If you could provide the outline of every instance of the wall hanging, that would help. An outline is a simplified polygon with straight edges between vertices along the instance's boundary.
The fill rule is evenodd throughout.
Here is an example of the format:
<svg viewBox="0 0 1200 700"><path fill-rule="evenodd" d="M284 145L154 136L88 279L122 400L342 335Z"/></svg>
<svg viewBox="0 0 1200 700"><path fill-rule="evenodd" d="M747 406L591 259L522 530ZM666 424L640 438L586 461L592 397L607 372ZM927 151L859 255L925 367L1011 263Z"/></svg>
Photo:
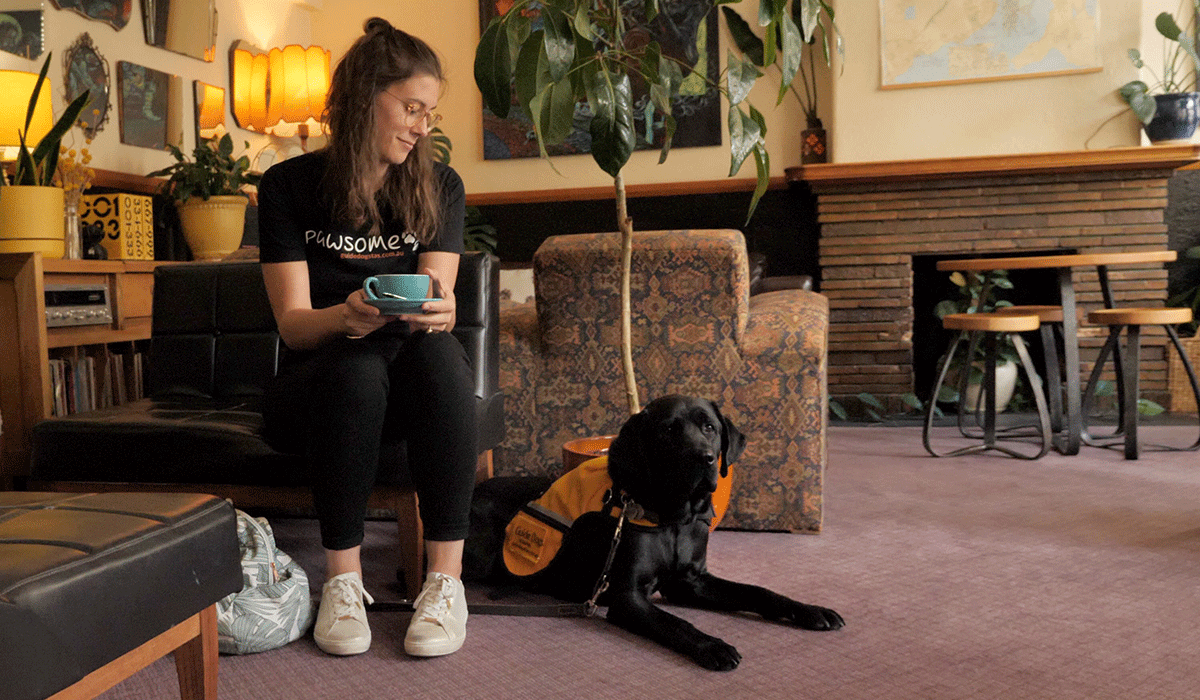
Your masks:
<svg viewBox="0 0 1200 700"><path fill-rule="evenodd" d="M120 136L121 143L162 150L169 143L178 146L182 143L181 81L179 77L129 62L117 61L119 94Z"/></svg>
<svg viewBox="0 0 1200 700"><path fill-rule="evenodd" d="M63 58L64 70L65 99L68 104L85 91L89 91L89 99L76 123L83 131L86 138L93 139L109 119L110 107L111 78L108 63L97 51L88 33L82 33L66 51Z"/></svg>
<svg viewBox="0 0 1200 700"><path fill-rule="evenodd" d="M1092 0L1048 0L1044 2L989 2L986 10L975 12L965 10L966 3L948 3L944 0L879 0L881 49L881 85L885 89L1102 71L1099 49L1099 6Z"/></svg>
<svg viewBox="0 0 1200 700"><path fill-rule="evenodd" d="M131 16L132 0L51 0L52 4L58 9L73 11L85 17L108 24L117 30L122 29L128 22Z"/></svg>

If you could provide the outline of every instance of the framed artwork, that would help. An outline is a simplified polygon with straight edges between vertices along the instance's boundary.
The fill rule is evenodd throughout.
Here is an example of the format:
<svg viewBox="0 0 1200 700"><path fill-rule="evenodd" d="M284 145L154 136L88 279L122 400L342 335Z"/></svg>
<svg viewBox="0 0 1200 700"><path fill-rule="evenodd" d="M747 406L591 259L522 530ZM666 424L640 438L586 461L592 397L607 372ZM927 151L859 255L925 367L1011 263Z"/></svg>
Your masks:
<svg viewBox="0 0 1200 700"><path fill-rule="evenodd" d="M57 9L64 10L70 10L90 19L107 23L116 30L122 29L130 19L132 7L132 0L50 0Z"/></svg>
<svg viewBox="0 0 1200 700"><path fill-rule="evenodd" d="M169 138L171 143L176 144L181 140L179 132L180 118L179 77L129 62L117 61L118 71L120 131L120 139L122 143L160 150L164 150Z"/></svg>
<svg viewBox="0 0 1200 700"><path fill-rule="evenodd" d="M69 104L85 91L89 91L89 99L76 123L84 132L86 138L93 139L109 119L111 82L108 63L97 51L89 34L83 32L67 50L64 56L64 101Z"/></svg>
<svg viewBox="0 0 1200 700"><path fill-rule="evenodd" d="M1103 70L1099 49L1099 7L1088 0L1046 0L1042 2L1007 2L975 4L956 0L879 0L880 25L881 88L888 89L1094 72Z"/></svg>
<svg viewBox="0 0 1200 700"><path fill-rule="evenodd" d="M43 11L39 9L18 10L14 9L5 9L0 15L0 50L29 59L37 58L43 52ZM40 3L33 3L31 7L40 7Z"/></svg>
<svg viewBox="0 0 1200 700"><path fill-rule="evenodd" d="M648 25L643 21L645 0L622 0L622 12L635 19L635 26L626 34L630 41L648 42L652 36L661 44L663 53L693 67L693 72L685 79L680 96L671 104L677 126L671 148L721 145L721 105L719 92L714 86L720 79L717 10L710 0L681 0L660 4L660 14ZM488 160L540 156L532 120L524 110L514 104L507 118L500 119L484 106L483 111L484 157ZM645 85L634 84L634 109L638 150L661 149L663 137L661 119L656 119ZM590 153L590 136L588 129L591 113L585 101L575 107L575 128L563 143L546 147L549 156ZM480 31L512 4L511 0L480 0ZM528 11L532 17L532 32L541 28L540 6L534 3Z"/></svg>
<svg viewBox="0 0 1200 700"><path fill-rule="evenodd" d="M225 89L196 80L193 84L194 101L195 107L194 113L197 144L198 142L223 135L226 131L225 126Z"/></svg>

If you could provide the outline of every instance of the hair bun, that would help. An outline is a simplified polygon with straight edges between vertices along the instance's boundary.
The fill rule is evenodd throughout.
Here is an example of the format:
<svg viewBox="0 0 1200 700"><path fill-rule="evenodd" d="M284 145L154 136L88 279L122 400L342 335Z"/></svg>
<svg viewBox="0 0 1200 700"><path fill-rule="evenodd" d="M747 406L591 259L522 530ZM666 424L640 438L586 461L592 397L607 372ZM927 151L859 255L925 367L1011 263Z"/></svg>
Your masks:
<svg viewBox="0 0 1200 700"><path fill-rule="evenodd" d="M368 33L381 30L392 30L393 26L385 19L378 17L370 17L364 24L364 33Z"/></svg>

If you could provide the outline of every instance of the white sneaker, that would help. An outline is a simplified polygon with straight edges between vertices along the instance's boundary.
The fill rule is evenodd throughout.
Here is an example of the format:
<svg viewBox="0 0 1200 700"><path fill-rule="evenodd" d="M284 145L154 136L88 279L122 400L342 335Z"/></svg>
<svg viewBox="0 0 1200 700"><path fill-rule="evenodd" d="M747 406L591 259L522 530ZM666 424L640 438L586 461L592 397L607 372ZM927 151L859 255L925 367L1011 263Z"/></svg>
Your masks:
<svg viewBox="0 0 1200 700"><path fill-rule="evenodd" d="M333 577L324 584L313 636L318 647L326 653L336 655L351 655L366 652L371 645L371 634L367 621L363 600L374 604L373 598L363 588L360 575L354 571Z"/></svg>
<svg viewBox="0 0 1200 700"><path fill-rule="evenodd" d="M464 586L460 580L442 573L430 572L415 603L415 611L408 628L405 639L405 652L413 656L438 656L453 653L463 646L466 634L465 626L468 615Z"/></svg>

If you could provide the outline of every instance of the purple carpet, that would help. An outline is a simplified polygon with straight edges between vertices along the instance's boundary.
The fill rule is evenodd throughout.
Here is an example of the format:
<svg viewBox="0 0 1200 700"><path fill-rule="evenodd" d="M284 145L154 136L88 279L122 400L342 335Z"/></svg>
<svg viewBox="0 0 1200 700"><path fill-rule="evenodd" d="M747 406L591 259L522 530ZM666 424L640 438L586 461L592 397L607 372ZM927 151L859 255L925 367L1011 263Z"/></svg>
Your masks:
<svg viewBox="0 0 1200 700"><path fill-rule="evenodd" d="M326 657L307 637L283 649L247 657L221 657L219 688L221 699L542 698L710 698L963 699L1150 700L1200 697L1200 454L1187 452L1145 453L1139 461L1125 461L1120 452L1086 447L1077 457L1052 454L1031 463L992 454L946 459L931 459L921 448L920 427L831 427L823 535L816 536L718 531L712 538L709 567L719 575L764 585L807 602L833 607L848 620L844 630L828 633L806 632L744 616L673 609L700 628L737 646L744 658L738 670L723 674L703 671L686 659L598 620L473 615L465 648L449 657L421 660L405 657L401 645L409 614L398 612L372 612L373 646L367 654L346 658ZM368 591L387 599L395 567L393 523L372 521L365 549ZM166 658L101 696L107 700L156 700L179 697L172 660ZM307 562L316 554L312 521L279 519L280 547ZM1195 426L1143 428L1149 439L1190 443L1197 433ZM318 564L307 567L316 580L323 576Z"/></svg>

